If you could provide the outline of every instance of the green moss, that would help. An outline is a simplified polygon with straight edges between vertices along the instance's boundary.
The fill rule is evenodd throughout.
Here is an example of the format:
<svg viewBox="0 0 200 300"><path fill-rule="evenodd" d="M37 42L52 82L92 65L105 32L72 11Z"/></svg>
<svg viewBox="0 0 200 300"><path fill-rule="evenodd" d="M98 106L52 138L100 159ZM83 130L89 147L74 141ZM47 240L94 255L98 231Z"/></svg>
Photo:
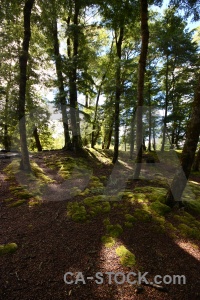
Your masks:
<svg viewBox="0 0 200 300"><path fill-rule="evenodd" d="M131 267L136 264L136 262L135 255L129 251L129 250L125 248L127 247L122 246L118 246L120 247L116 248L116 254L120 257L120 261L122 265L127 267Z"/></svg>
<svg viewBox="0 0 200 300"><path fill-rule="evenodd" d="M6 203L13 201L15 200L12 198L8 198L3 201Z"/></svg>
<svg viewBox="0 0 200 300"><path fill-rule="evenodd" d="M127 221L131 223L135 222L136 220L137 219L133 216L129 214L125 214L125 217L126 221Z"/></svg>
<svg viewBox="0 0 200 300"><path fill-rule="evenodd" d="M23 199L29 199L34 196L32 195L34 194L32 194L25 190L21 191L17 191L12 193L18 198Z"/></svg>
<svg viewBox="0 0 200 300"><path fill-rule="evenodd" d="M151 214L145 210L143 209L136 209L133 215L137 220L145 222L149 222L152 218Z"/></svg>
<svg viewBox="0 0 200 300"><path fill-rule="evenodd" d="M9 253L14 253L17 249L18 247L16 243L8 243L10 244L0 245L0 255L3 255Z"/></svg>
<svg viewBox="0 0 200 300"><path fill-rule="evenodd" d="M73 198L74 197L81 194L81 190L77 187L73 187L72 189L71 187L70 194Z"/></svg>
<svg viewBox="0 0 200 300"><path fill-rule="evenodd" d="M124 226L128 228L132 228L133 227L133 223L131 222L124 222Z"/></svg>
<svg viewBox="0 0 200 300"><path fill-rule="evenodd" d="M38 164L33 161L31 161L31 168L35 177L41 180L42 182L47 183L51 183L56 182L49 177L50 176L45 175L45 174L42 168L39 167Z"/></svg>
<svg viewBox="0 0 200 300"><path fill-rule="evenodd" d="M109 248L114 246L115 242L115 239L113 237L107 236L102 236L101 240L105 247Z"/></svg>
<svg viewBox="0 0 200 300"><path fill-rule="evenodd" d="M122 234L123 230L121 225L117 224L113 225L111 224L106 226L106 230L109 236L116 238L120 236Z"/></svg>
<svg viewBox="0 0 200 300"><path fill-rule="evenodd" d="M151 203L150 208L158 214L161 215L165 215L171 211L170 207L158 201L154 201L156 202Z"/></svg>
<svg viewBox="0 0 200 300"><path fill-rule="evenodd" d="M12 203L11 203L7 206L12 207L17 207L22 205L27 202L25 201L27 200L19 200L17 201L16 201Z"/></svg>
<svg viewBox="0 0 200 300"><path fill-rule="evenodd" d="M191 228L187 225L182 223L178 225L178 227L180 230L181 234L183 234L183 236L190 238L192 238L200 240L200 230L198 230L198 229L194 227Z"/></svg>
<svg viewBox="0 0 200 300"><path fill-rule="evenodd" d="M87 219L87 214L86 210L84 206L77 202L69 202L67 206L67 216L69 216L73 221L78 222L85 222L88 218Z"/></svg>
<svg viewBox="0 0 200 300"><path fill-rule="evenodd" d="M110 225L110 219L109 218L105 218L103 221L104 226L109 225Z"/></svg>
<svg viewBox="0 0 200 300"><path fill-rule="evenodd" d="M197 214L200 214L200 197L198 197L195 201L194 199L190 197L191 198L187 199L189 201L186 201L186 197L182 199L184 200L183 201L186 208L191 211Z"/></svg>

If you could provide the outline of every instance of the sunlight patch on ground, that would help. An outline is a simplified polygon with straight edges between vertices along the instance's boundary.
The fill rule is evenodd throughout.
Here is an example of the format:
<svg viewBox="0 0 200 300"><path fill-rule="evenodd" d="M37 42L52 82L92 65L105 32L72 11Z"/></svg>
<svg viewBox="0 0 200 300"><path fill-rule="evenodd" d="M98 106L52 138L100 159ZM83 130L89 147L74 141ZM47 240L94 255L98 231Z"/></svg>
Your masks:
<svg viewBox="0 0 200 300"><path fill-rule="evenodd" d="M181 240L176 240L175 243L181 248L192 256L199 261L200 261L200 250L198 246L197 245L190 242L186 242Z"/></svg>
<svg viewBox="0 0 200 300"><path fill-rule="evenodd" d="M191 181L188 182L196 185L200 185L198 182L194 181L189 180Z"/></svg>

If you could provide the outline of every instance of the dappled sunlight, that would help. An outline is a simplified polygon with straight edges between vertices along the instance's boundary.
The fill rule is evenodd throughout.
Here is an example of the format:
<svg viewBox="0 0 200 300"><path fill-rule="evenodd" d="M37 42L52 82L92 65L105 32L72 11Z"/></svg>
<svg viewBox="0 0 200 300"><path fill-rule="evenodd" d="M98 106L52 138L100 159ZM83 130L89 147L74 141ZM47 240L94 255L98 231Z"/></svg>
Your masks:
<svg viewBox="0 0 200 300"><path fill-rule="evenodd" d="M200 188L200 183L192 180L189 180L188 182L199 186Z"/></svg>
<svg viewBox="0 0 200 300"><path fill-rule="evenodd" d="M175 240L174 242L181 248L189 254L199 261L200 261L200 251L199 247L195 244L191 242L187 241L188 242L181 240Z"/></svg>

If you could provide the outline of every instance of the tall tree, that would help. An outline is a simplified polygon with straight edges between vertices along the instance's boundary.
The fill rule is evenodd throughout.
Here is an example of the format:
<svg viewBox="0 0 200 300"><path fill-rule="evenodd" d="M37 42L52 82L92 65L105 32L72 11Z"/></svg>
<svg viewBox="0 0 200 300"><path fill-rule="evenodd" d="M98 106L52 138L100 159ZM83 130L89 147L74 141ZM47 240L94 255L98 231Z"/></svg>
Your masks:
<svg viewBox="0 0 200 300"><path fill-rule="evenodd" d="M195 155L195 153L199 139L200 131L200 79L199 77L196 90L193 104L191 117L188 125L185 144L184 145L181 158L181 167L180 171L176 174L168 191L166 198L166 203L172 208L178 201L179 205L183 204L181 201L181 197L184 190L191 171Z"/></svg>
<svg viewBox="0 0 200 300"><path fill-rule="evenodd" d="M26 171L31 171L31 169L28 150L27 144L26 123L25 113L26 97L27 75L27 66L29 55L29 48L31 36L31 14L34 3L34 0L27 0L25 3L23 11L24 21L24 34L22 48L19 60L20 71L19 90L18 114L19 122L20 141L22 158L21 163L21 168Z"/></svg>
<svg viewBox="0 0 200 300"><path fill-rule="evenodd" d="M141 50L139 62L138 77L137 99L137 104L136 135L136 148L137 154L136 161L136 165L134 173L134 177L135 179L139 178L140 173L141 169L142 157L143 132L142 113L144 101L144 89L145 71L148 49L149 38L148 17L148 0L141 0L140 3L141 28L142 41L141 42Z"/></svg>

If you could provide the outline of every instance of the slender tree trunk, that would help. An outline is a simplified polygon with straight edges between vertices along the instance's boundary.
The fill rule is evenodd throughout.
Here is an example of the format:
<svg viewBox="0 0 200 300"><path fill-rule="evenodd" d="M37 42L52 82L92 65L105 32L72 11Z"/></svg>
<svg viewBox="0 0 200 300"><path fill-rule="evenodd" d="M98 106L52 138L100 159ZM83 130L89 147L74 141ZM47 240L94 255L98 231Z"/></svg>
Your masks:
<svg viewBox="0 0 200 300"><path fill-rule="evenodd" d="M106 149L109 149L110 147L112 136L113 132L114 118L113 119L110 125L110 127L108 133L108 137L106 147Z"/></svg>
<svg viewBox="0 0 200 300"><path fill-rule="evenodd" d="M80 131L80 126L79 111L77 97L77 77L78 57L79 37L78 18L80 9L79 5L78 0L74 0L74 12L73 23L74 27L73 44L73 55L72 57L73 61L70 72L69 79L70 104L71 127L72 129L72 145L74 150L79 150L82 146Z"/></svg>
<svg viewBox="0 0 200 300"><path fill-rule="evenodd" d="M153 150L156 151L156 139L155 126L155 120L153 123Z"/></svg>
<svg viewBox="0 0 200 300"><path fill-rule="evenodd" d="M95 139L95 132L96 128L97 116L98 106L101 93L102 86L105 78L106 76L106 74L104 74L102 78L101 83L99 87L96 101L95 110L94 118L93 123L92 132L91 143L91 147L94 148L97 139Z"/></svg>
<svg viewBox="0 0 200 300"><path fill-rule="evenodd" d="M149 115L149 136L148 147L148 151L151 151L151 143L152 127L152 116L151 101L151 85L149 82L149 89L148 93L149 91L148 99Z"/></svg>
<svg viewBox="0 0 200 300"><path fill-rule="evenodd" d="M171 208L178 202L180 206L182 206L181 197L187 183L191 170L194 159L197 146L199 140L200 130L200 77L199 79L196 90L193 104L191 117L188 126L186 136L186 140L183 149L181 159L181 169L177 172L167 193L166 198L166 202Z"/></svg>
<svg viewBox="0 0 200 300"><path fill-rule="evenodd" d="M71 141L69 132L68 119L66 107L66 99L64 87L64 83L62 71L62 61L59 48L58 31L57 27L57 23L56 16L54 21L53 28L54 48L55 61L56 65L56 70L59 88L59 100L61 105L61 109L62 119L64 131L64 149L68 149L71 148Z"/></svg>
<svg viewBox="0 0 200 300"><path fill-rule="evenodd" d="M124 29L123 26L121 26L118 40L117 39L117 33L115 33L116 37L116 44L118 61L117 65L116 76L116 82L115 101L115 114L114 118L115 126L115 134L114 151L112 163L116 163L118 159L119 145L119 130L120 120L119 116L120 112L120 107L121 87L121 63L122 45L124 33Z"/></svg>
<svg viewBox="0 0 200 300"><path fill-rule="evenodd" d="M163 131L163 136L161 150L163 153L165 144L166 138L166 129L167 119L168 103L168 96L169 92L168 79L169 70L168 55L167 56L166 65L166 69L165 88L166 92L165 99L165 110L164 114Z"/></svg>
<svg viewBox="0 0 200 300"><path fill-rule="evenodd" d="M41 152L42 151L42 147L39 136L38 132L37 127L36 127L33 132L33 137L34 135L36 145L38 152Z"/></svg>
<svg viewBox="0 0 200 300"><path fill-rule="evenodd" d="M8 131L8 90L7 88L6 95L5 111L5 117L4 132L4 146L6 151L9 152L10 150L11 145L10 144L10 139Z"/></svg>
<svg viewBox="0 0 200 300"><path fill-rule="evenodd" d="M193 171L199 171L200 156L200 147L197 153L196 157L194 161L193 168L192 166Z"/></svg>
<svg viewBox="0 0 200 300"><path fill-rule="evenodd" d="M133 109L132 116L131 125L130 140L130 157L131 161L133 159L133 155L135 143L135 121L134 123L135 119L135 109Z"/></svg>
<svg viewBox="0 0 200 300"><path fill-rule="evenodd" d="M141 10L141 28L142 40L140 57L139 64L138 77L137 98L137 118L136 139L137 155L136 162L136 166L134 174L134 178L138 180L140 173L141 169L142 157L142 147L143 129L142 116L143 118L144 88L145 71L148 49L149 38L148 17L148 0L140 0Z"/></svg>
<svg viewBox="0 0 200 300"><path fill-rule="evenodd" d="M29 53L29 47L31 35L31 29L30 25L31 21L31 14L34 2L34 0L27 0L25 4L23 12L24 18L24 33L22 49L19 60L20 71L19 88L19 92L18 113L19 123L20 141L22 158L21 163L21 168L26 171L30 172L31 170L27 142L26 126L25 113L26 93L27 75L27 65Z"/></svg>

